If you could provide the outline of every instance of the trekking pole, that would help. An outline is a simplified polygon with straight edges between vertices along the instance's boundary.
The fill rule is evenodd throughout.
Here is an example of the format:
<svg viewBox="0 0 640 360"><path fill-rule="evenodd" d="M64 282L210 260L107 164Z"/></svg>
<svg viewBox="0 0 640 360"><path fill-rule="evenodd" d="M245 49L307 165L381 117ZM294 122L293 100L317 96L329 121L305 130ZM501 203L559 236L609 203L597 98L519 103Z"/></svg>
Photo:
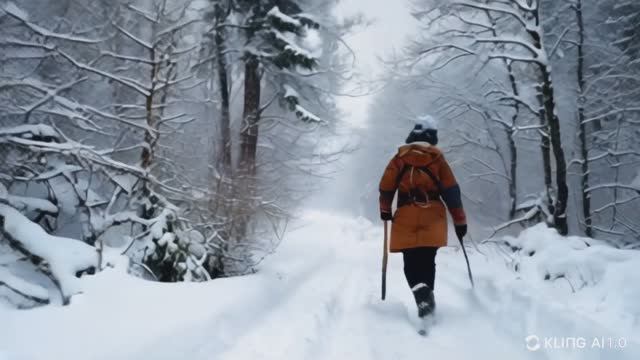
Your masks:
<svg viewBox="0 0 640 360"><path fill-rule="evenodd" d="M382 272L382 278L381 299L384 301L386 297L386 275L388 256L388 243L387 232L388 222L384 220L384 245L383 249Z"/></svg>
<svg viewBox="0 0 640 360"><path fill-rule="evenodd" d="M468 276L472 286L473 289L474 287L474 283L472 274L468 257L465 247L463 243L463 240L460 236L459 240L462 248L466 263L468 272Z"/></svg>

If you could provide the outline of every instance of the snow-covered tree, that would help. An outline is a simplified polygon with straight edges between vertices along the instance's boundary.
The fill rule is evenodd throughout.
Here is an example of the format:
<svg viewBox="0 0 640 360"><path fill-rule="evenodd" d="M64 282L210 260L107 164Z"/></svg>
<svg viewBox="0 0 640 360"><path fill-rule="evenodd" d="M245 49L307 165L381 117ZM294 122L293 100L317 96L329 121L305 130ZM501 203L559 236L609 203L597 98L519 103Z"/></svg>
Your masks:
<svg viewBox="0 0 640 360"><path fill-rule="evenodd" d="M498 106L509 106L509 111L500 116L487 116L486 112L481 116L501 123L507 139L505 154L510 163L506 172L509 180L510 217L514 217L517 206L517 147L513 136L522 130L537 130L540 134L540 147L542 151L542 167L544 171L545 197L543 201L548 205L535 207L540 211L551 215L550 223L565 235L568 231L567 217L568 189L566 175L566 166L556 99L548 53L542 26L543 18L540 1L457 1L434 4L430 2L417 11L418 18L430 27L426 42L413 45L416 61L431 63L430 74L469 60L476 61L476 80L483 81L485 101L495 102L492 111ZM537 116L539 124L517 123L523 110ZM504 70L500 77L494 76L496 64L500 64ZM552 181L552 168L555 172L555 181ZM467 103L482 103L472 100Z"/></svg>
<svg viewBox="0 0 640 360"><path fill-rule="evenodd" d="M2 110L0 141L3 145L3 185L7 190L6 204L21 212L26 219L54 234L63 234L81 240L100 254L108 244L120 248L123 253L135 248L141 251L130 253L133 263L154 273L141 261L170 263L174 271L165 276L168 281L190 277L208 278L202 267L203 260L188 251L190 237L179 238L176 234L188 230L189 226L178 219L179 209L166 199L166 195L184 192L171 169L152 169L153 153L160 134L183 122L186 116L170 107L173 99L167 94L183 80L171 74L171 63L177 63L183 52L174 45L175 52L155 57L153 46L172 46L172 41L164 41L182 28L174 23L160 30L155 42L145 40L123 26L99 18L99 11L82 30L77 28L80 24L66 28L49 28L46 21L40 22L38 12L29 13L13 3L5 3L0 18L7 35L1 40L6 55L1 59L4 72L0 85L0 106ZM55 253L47 257L35 252L31 258L36 268L51 274L53 282L61 282L55 273L40 265L58 261ZM107 39L122 33L136 45L125 45L120 54L109 50ZM17 237L5 221L4 232L12 245L32 241L22 233ZM118 111L114 111L110 95L119 91L126 93L127 103L117 104ZM70 5L62 15L70 16L83 9ZM152 12L129 8L150 21ZM30 253L30 247L14 246L20 253ZM170 245L169 240L186 243L183 247ZM64 301L74 292L62 289ZM17 195L29 201L15 202ZM101 268L104 264L99 261L92 268ZM145 50L136 53L135 46ZM155 7L155 15L163 12ZM146 247L155 248L145 254ZM15 214L10 219L22 219ZM164 247L162 252L152 251ZM183 270L177 265L185 263ZM163 278L165 274L153 275Z"/></svg>
<svg viewBox="0 0 640 360"><path fill-rule="evenodd" d="M638 193L632 184L636 174L634 166L640 153L635 140L638 133L637 91L640 69L637 65L637 37L633 31L639 8L631 2L606 3L578 0L567 2L575 21L569 23L571 27L568 47L577 54L576 68L577 90L577 119L579 156L571 162L580 166L580 196L582 211L582 223L585 233L589 236L598 235L627 244L639 235L637 227L628 215L637 210ZM611 31L598 31L603 28Z"/></svg>
<svg viewBox="0 0 640 360"><path fill-rule="evenodd" d="M309 189L301 190L301 176L310 176L334 154L318 154L316 134L331 128L331 120L337 118L333 98L340 81L342 62L335 51L341 35L341 25L331 21L332 0L314 4L314 17L323 18L321 22L313 21L311 15L301 12L305 5L281 2L208 1L204 12L205 32L196 69L198 76L205 76L211 80L216 107L211 116L217 146L215 150L209 207L215 220L211 225L216 237L225 240L218 245L231 254L220 262L227 270L235 273L253 262L246 256L268 252L277 244L265 240L271 238L270 232L278 237L290 217L288 209L309 193ZM230 96L235 93L244 95L242 99L235 100ZM239 79L237 73L245 77Z"/></svg>

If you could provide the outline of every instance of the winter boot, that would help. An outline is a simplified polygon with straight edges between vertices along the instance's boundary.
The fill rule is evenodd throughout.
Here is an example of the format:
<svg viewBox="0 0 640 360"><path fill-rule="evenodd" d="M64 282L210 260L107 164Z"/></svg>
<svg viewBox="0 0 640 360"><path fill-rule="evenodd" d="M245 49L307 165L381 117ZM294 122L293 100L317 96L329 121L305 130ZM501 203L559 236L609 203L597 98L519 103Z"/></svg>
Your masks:
<svg viewBox="0 0 640 360"><path fill-rule="evenodd" d="M435 301L433 291L429 287L429 286L423 283L420 283L412 288L413 293L415 298L418 309L418 317L422 318L433 313L435 309Z"/></svg>

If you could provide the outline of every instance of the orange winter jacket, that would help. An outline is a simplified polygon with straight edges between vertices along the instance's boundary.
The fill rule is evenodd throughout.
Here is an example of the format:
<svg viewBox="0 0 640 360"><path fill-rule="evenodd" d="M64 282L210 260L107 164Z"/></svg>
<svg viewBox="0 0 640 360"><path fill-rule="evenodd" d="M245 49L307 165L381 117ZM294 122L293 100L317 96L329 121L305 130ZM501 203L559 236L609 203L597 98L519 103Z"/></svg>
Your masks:
<svg viewBox="0 0 640 360"><path fill-rule="evenodd" d="M387 166L380 182L380 211L391 213L394 196L398 193L397 209L393 217L390 247L390 252L398 252L406 249L420 247L441 247L447 245L447 226L446 209L447 207L456 225L466 224L466 217L462 205L460 189L449 165L438 148L427 143L415 142L400 147L397 153Z"/></svg>

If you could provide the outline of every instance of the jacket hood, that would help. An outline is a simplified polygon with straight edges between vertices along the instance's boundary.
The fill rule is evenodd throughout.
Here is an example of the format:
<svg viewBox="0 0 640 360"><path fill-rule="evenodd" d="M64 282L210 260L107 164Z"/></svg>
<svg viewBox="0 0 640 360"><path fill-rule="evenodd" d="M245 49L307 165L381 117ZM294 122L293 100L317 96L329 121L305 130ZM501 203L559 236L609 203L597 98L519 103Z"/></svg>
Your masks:
<svg viewBox="0 0 640 360"><path fill-rule="evenodd" d="M440 149L426 142L412 142L410 143L399 147L397 155L398 158L410 165L418 167L427 166L442 156L442 153Z"/></svg>

